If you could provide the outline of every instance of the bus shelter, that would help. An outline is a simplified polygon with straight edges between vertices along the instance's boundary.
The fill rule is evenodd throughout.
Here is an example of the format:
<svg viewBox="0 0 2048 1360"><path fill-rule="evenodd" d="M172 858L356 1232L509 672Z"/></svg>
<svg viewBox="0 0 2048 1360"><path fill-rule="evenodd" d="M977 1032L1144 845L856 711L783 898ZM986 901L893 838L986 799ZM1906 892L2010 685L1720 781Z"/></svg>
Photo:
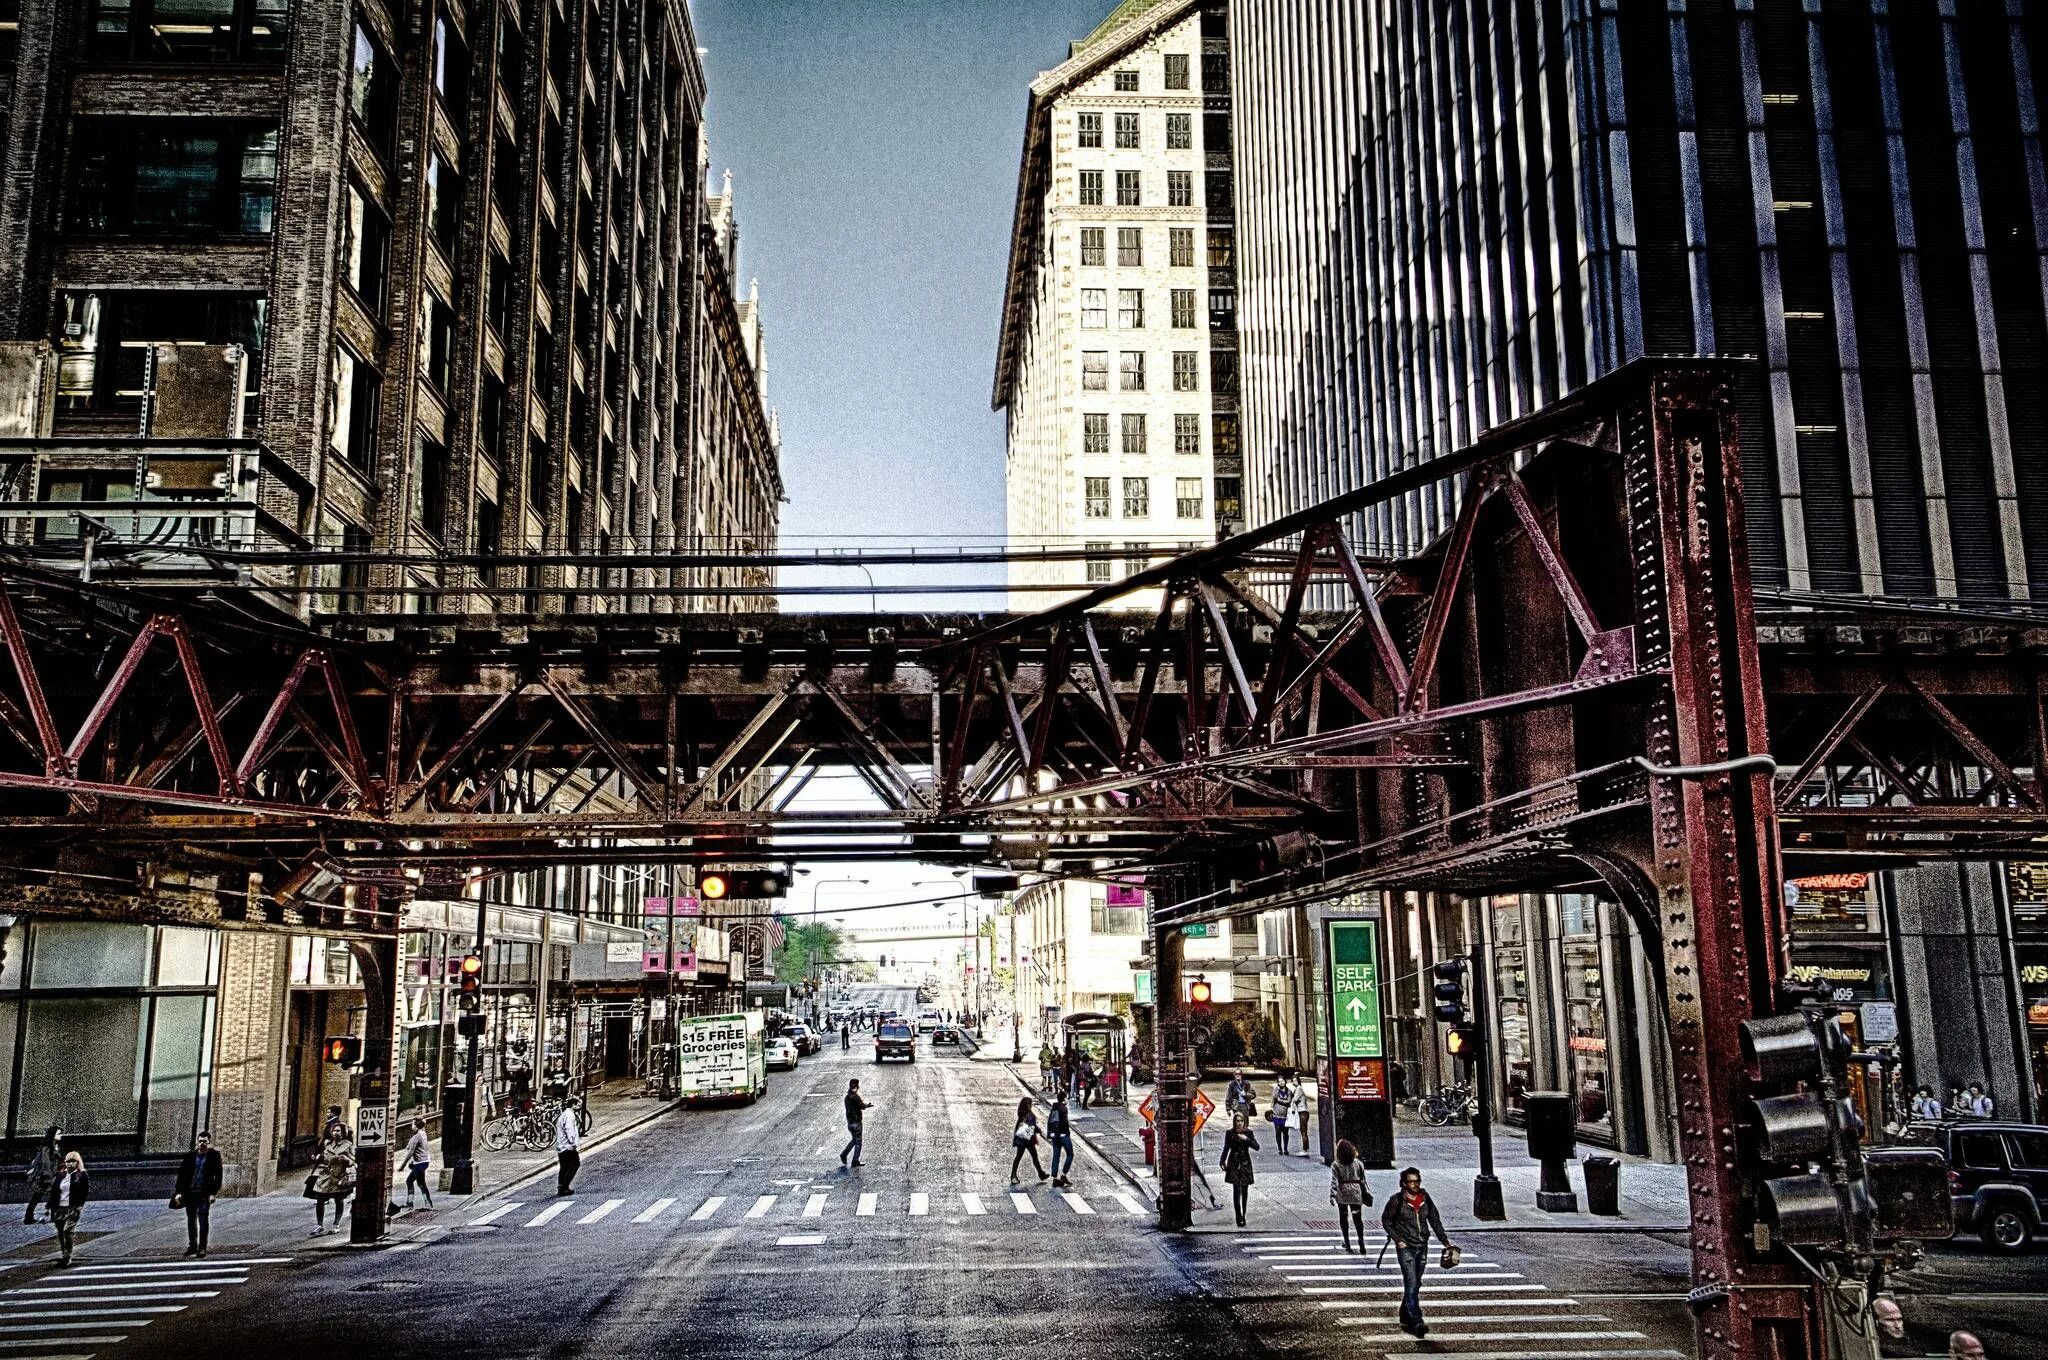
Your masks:
<svg viewBox="0 0 2048 1360"><path fill-rule="evenodd" d="M1098 1094L1091 1098L1091 1104L1124 1104L1126 1099L1127 1026L1124 1019L1116 1015L1084 1012L1067 1015L1061 1021L1063 1059L1070 1072L1083 1053L1092 1061L1100 1079Z"/></svg>

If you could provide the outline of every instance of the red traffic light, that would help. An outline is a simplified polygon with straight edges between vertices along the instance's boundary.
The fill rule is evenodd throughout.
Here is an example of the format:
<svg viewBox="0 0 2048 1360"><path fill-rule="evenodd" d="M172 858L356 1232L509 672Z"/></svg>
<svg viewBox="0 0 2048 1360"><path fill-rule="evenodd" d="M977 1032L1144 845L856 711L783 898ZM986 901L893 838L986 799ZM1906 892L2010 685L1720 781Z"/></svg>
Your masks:
<svg viewBox="0 0 2048 1360"><path fill-rule="evenodd" d="M788 894L789 880L782 872L770 870L733 870L715 869L698 872L697 895L706 901L769 899L780 899Z"/></svg>
<svg viewBox="0 0 2048 1360"><path fill-rule="evenodd" d="M470 953L462 958L459 965L460 974L465 985L469 985L474 980L479 978L483 967L483 960L480 954Z"/></svg>
<svg viewBox="0 0 2048 1360"><path fill-rule="evenodd" d="M1189 985L1189 998L1191 1003L1197 1005L1209 1005L1213 995L1213 987L1205 980L1196 980Z"/></svg>
<svg viewBox="0 0 2048 1360"><path fill-rule="evenodd" d="M729 888L727 879L724 875L716 873L708 873L700 876L697 884L698 894L701 898L708 900L720 900L727 896Z"/></svg>

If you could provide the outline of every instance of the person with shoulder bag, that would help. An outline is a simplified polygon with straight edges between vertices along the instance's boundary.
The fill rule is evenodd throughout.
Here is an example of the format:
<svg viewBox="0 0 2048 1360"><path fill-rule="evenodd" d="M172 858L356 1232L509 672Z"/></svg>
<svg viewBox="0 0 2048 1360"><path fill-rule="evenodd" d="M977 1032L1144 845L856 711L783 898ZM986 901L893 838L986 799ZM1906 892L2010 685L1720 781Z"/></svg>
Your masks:
<svg viewBox="0 0 2048 1360"><path fill-rule="evenodd" d="M1363 1226L1363 1207L1373 1204L1364 1164L1352 1142L1344 1139L1338 1143L1332 1169L1330 1200L1336 1208L1345 1250L1351 1252L1354 1230L1358 1241L1357 1251L1362 1255L1366 1241Z"/></svg>
<svg viewBox="0 0 2048 1360"><path fill-rule="evenodd" d="M340 1231L346 1202L355 1187L356 1164L352 1147L343 1128L338 1125L330 1129L322 1147L316 1169L308 1178L305 1194L315 1203L316 1225L310 1236L330 1235ZM334 1205L334 1219L332 1229L325 1225L325 1209L330 1200Z"/></svg>
<svg viewBox="0 0 2048 1360"><path fill-rule="evenodd" d="M1428 1334L1420 1303L1420 1292L1432 1231L1444 1247L1440 1264L1447 1269L1457 1265L1460 1251L1446 1236L1436 1204L1422 1185L1422 1177L1418 1168L1408 1167L1399 1174L1400 1187L1380 1216L1389 1244L1394 1247L1403 1280L1403 1298L1400 1313L1401 1328L1419 1340Z"/></svg>
<svg viewBox="0 0 2048 1360"><path fill-rule="evenodd" d="M59 1173L51 1184L46 1200L52 1222L56 1229L60 1251L60 1265L71 1266L74 1249L74 1234L83 1209L89 1201L90 1193L89 1177L80 1154L76 1151L66 1152Z"/></svg>
<svg viewBox="0 0 2048 1360"><path fill-rule="evenodd" d="M207 1254L211 1206L223 1186L223 1163L220 1153L211 1147L209 1131L202 1130L197 1134L193 1148L180 1163L170 1204L172 1209L183 1208L187 1217L188 1247L184 1255L202 1257Z"/></svg>
<svg viewBox="0 0 2048 1360"><path fill-rule="evenodd" d="M1284 1075L1277 1080L1269 1105L1267 1116L1274 1127L1277 1155L1288 1156L1292 1103L1298 1089L1292 1086L1288 1077Z"/></svg>
<svg viewBox="0 0 2048 1360"><path fill-rule="evenodd" d="M1048 1180L1049 1175L1040 1160L1037 1150L1040 1126L1031 1098L1027 1096L1020 1099L1013 1136L1013 1159L1011 1175L1011 1185L1019 1184L1019 1171L1022 1159L1028 1153L1041 1182Z"/></svg>
<svg viewBox="0 0 2048 1360"><path fill-rule="evenodd" d="M35 1223L37 1209L42 1206L51 1185L62 1169L61 1127L53 1125L49 1127L26 1170L28 1195L23 1221L25 1225Z"/></svg>

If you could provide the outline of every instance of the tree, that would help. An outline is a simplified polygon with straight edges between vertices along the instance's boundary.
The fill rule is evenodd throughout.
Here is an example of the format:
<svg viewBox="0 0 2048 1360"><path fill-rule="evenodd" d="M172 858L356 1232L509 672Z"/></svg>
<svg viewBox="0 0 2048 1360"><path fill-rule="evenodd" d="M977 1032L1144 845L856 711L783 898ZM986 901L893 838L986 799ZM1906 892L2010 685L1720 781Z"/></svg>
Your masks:
<svg viewBox="0 0 2048 1360"><path fill-rule="evenodd" d="M1269 1016L1262 1016L1251 1026L1250 1041L1250 1056L1255 1065L1271 1066L1281 1061L1285 1055L1285 1048L1282 1038Z"/></svg>
<svg viewBox="0 0 2048 1360"><path fill-rule="evenodd" d="M1227 1018L1218 1021L1213 1030L1205 1059L1206 1065L1221 1067L1242 1064L1246 1057L1246 1046L1244 1036L1236 1021Z"/></svg>
<svg viewBox="0 0 2048 1360"><path fill-rule="evenodd" d="M776 980L785 983L799 983L810 977L813 965L841 958L845 943L844 938L834 926L825 922L794 924L784 919L785 938L781 947L776 951L773 962Z"/></svg>

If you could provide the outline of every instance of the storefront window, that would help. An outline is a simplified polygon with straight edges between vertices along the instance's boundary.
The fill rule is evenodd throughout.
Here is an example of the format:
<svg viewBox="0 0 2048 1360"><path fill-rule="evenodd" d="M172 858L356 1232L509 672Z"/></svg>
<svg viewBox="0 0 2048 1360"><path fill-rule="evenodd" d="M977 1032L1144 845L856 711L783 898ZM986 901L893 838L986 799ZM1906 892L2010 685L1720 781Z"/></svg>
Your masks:
<svg viewBox="0 0 2048 1360"><path fill-rule="evenodd" d="M176 1153L188 1148L198 1128L203 1125L210 1084L213 997L188 995L155 998L155 1021L151 1038L148 1097L143 1150L150 1153Z"/></svg>
<svg viewBox="0 0 2048 1360"><path fill-rule="evenodd" d="M150 934L148 927L86 922L44 922L36 924L31 986L37 989L139 987L145 982Z"/></svg>
<svg viewBox="0 0 2048 1360"><path fill-rule="evenodd" d="M1613 1136L1613 1102L1606 1006L1606 981L1600 952L1598 900L1586 894L1560 894L1558 900L1562 978L1565 998L1570 1081L1580 1129L1598 1136Z"/></svg>
<svg viewBox="0 0 2048 1360"><path fill-rule="evenodd" d="M219 935L206 929L166 927L159 931L157 982L158 986L210 986L217 983Z"/></svg>
<svg viewBox="0 0 2048 1360"><path fill-rule="evenodd" d="M1503 1073L1502 1109L1516 1110L1524 1109L1526 1092L1535 1085L1530 1014L1528 963L1523 905L1519 895L1505 895L1491 899L1494 973L1494 1005Z"/></svg>
<svg viewBox="0 0 2048 1360"><path fill-rule="evenodd" d="M1875 873L1845 872L1788 878L1784 885L1794 936L1816 933L1870 935L1882 933L1882 914Z"/></svg>
<svg viewBox="0 0 2048 1360"><path fill-rule="evenodd" d="M21 1092L15 1121L17 1133L58 1125L76 1134L135 1134L140 1114L137 1099L142 1051L142 998L128 997L30 1000L21 1074Z"/></svg>

